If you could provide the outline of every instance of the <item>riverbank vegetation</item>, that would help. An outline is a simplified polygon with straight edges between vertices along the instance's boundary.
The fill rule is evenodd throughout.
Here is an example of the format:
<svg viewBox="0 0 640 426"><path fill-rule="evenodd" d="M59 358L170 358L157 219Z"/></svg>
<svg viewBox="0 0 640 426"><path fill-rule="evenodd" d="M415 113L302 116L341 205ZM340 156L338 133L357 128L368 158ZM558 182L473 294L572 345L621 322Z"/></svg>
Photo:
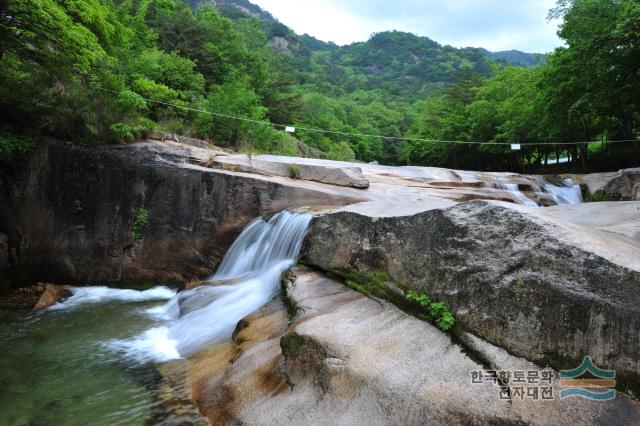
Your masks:
<svg viewBox="0 0 640 426"><path fill-rule="evenodd" d="M374 34L369 41L341 47L295 33L247 1L240 10L229 1L218 1L218 7L180 0L104 1L8 0L0 12L0 156L6 160L23 151L29 136L50 135L79 144L128 142L156 129L205 139L214 144L254 152L300 155L301 146L323 151L327 158L485 170L544 171L558 158L568 159L565 168L590 171L619 168L640 162L640 145L635 141L640 117L640 4L633 0L560 0L551 16L563 19L559 34L567 45L544 57L525 56L517 66L504 61L513 55L499 55L475 48L458 49L407 33L389 32ZM563 145L567 141L624 140L630 142ZM297 126L295 138L270 124ZM484 145L440 143L433 140L489 142ZM520 152L496 143L521 144ZM309 131L322 128L334 133Z"/></svg>

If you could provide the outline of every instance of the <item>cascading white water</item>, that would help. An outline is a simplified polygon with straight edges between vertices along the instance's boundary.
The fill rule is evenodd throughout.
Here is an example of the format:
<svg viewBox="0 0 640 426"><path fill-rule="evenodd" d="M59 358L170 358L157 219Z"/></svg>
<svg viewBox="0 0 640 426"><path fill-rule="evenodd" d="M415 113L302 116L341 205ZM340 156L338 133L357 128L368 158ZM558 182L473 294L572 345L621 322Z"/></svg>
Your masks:
<svg viewBox="0 0 640 426"><path fill-rule="evenodd" d="M500 188L510 192L516 203L522 205L530 207L539 207L538 203L528 197L523 193L519 189L518 184L499 184Z"/></svg>
<svg viewBox="0 0 640 426"><path fill-rule="evenodd" d="M278 294L281 275L296 261L311 218L310 214L300 214L285 211L276 215L267 222L262 219L256 219L247 226L228 251L216 274L210 277L206 285L178 293L163 306L147 310L147 314L164 321L163 325L151 329L131 339L111 341L107 346L118 351L122 351L142 361L151 360L159 362L189 356L210 345L230 339L237 324L242 318L257 310Z"/></svg>
<svg viewBox="0 0 640 426"><path fill-rule="evenodd" d="M558 205L563 204L579 204L583 202L582 193L580 186L576 184L570 179L563 180L564 187L561 187L550 184L543 185L545 190Z"/></svg>
<svg viewBox="0 0 640 426"><path fill-rule="evenodd" d="M508 191L511 195L516 204L518 204L530 207L539 207L539 205L533 200L528 197L523 193L519 189L519 185L514 183L489 183L484 185L486 188L503 190Z"/></svg>
<svg viewBox="0 0 640 426"><path fill-rule="evenodd" d="M565 186L557 186L550 183L546 183L541 187L535 184L531 184L532 190L531 192L536 195L546 193L557 205L568 204L578 204L583 202L581 190L580 186L575 184L571 179L566 179L562 181ZM529 197L519 190L519 185L514 183L491 183L484 186L491 189L498 189L508 191L516 204L537 208L541 206L534 200Z"/></svg>
<svg viewBox="0 0 640 426"><path fill-rule="evenodd" d="M299 253L311 216L307 214L295 214L288 211L276 215L268 222L258 219L249 224L231 247L220 266L217 273L209 278L211 286L204 286L180 293L159 309L154 309L151 313L169 320L169 325L150 330L143 335L129 342L122 342L126 350L134 355L146 357L150 351L155 358L168 359L190 355L211 344L229 339L239 320L260 308L277 294L281 275L294 263ZM235 280L234 284L216 285L222 280Z"/></svg>

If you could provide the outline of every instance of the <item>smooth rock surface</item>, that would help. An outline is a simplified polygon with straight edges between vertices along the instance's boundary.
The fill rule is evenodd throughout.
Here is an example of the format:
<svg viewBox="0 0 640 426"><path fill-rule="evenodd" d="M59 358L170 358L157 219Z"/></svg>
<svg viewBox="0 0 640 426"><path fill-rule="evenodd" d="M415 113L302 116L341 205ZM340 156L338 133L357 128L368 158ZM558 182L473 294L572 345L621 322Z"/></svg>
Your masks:
<svg viewBox="0 0 640 426"><path fill-rule="evenodd" d="M617 369L620 383L637 391L640 368L640 249L639 245L616 234L592 229L553 218L540 209L531 209L506 203L483 201L472 201L416 214L388 217L343 211L322 215L314 219L303 250L303 261L327 271L335 270L354 271L370 274L383 270L400 283L448 304L456 316L459 330L467 331L526 359L558 368L573 368L588 354L602 367Z"/></svg>
<svg viewBox="0 0 640 426"><path fill-rule="evenodd" d="M294 177L296 179L312 181L333 185L365 189L369 187L369 181L363 176L361 168L353 166L337 166L306 164L300 162L295 158L290 158L284 161L277 159L272 159L268 156L259 156L255 158L250 158L244 155L235 155L231 156L223 156L214 160L213 165L229 170L240 171L248 173L255 173L268 176Z"/></svg>
<svg viewBox="0 0 640 426"><path fill-rule="evenodd" d="M472 336L474 345L494 363L487 365L479 364L448 336L429 324L408 315L387 302L371 299L315 272L304 269L294 269L287 282L285 291L290 313L297 312L289 323L283 304L277 299L242 321L232 343L218 345L196 356L188 373L194 396L201 410L214 425L231 424L256 425L292 424L337 425L448 424L460 425L533 424L586 425L607 424L632 425L640 415L640 405L623 396L605 403L595 403L578 398L545 402L529 400L500 400L498 387L490 383L472 384L470 372L492 368L541 370L540 368L505 353Z"/></svg>
<svg viewBox="0 0 640 426"><path fill-rule="evenodd" d="M378 216L394 216L450 206L458 202L479 199L515 201L510 191L490 188L510 182L525 190L545 182L545 178L507 173L468 172L426 167L397 167L272 156L258 156L253 158L279 170L277 177L236 171L232 163L227 164L232 170L214 169L216 163L235 156L216 149L205 149L168 141L150 141L121 146L82 148L49 141L43 144L24 167L0 180L0 229L9 234L15 259L13 270L17 283L32 283L40 280L75 283L118 283L136 281L187 281L210 273L240 230L253 218L288 208L309 207L316 209L344 206L353 211L363 210ZM139 238L134 238L133 225L141 208L148 210L148 221L141 227ZM288 164L296 164L303 179L290 179ZM626 232L635 226L628 223L613 232ZM303 178L327 181L334 184L321 183ZM347 182L351 186L336 186Z"/></svg>

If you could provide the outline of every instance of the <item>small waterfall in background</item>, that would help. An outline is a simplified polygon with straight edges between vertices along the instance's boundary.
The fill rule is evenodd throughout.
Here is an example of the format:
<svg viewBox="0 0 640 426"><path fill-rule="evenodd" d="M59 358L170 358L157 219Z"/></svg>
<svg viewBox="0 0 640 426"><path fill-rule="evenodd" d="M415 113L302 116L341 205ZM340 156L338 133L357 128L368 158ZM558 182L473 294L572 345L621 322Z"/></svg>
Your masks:
<svg viewBox="0 0 640 426"><path fill-rule="evenodd" d="M574 183L572 179L564 179L563 182L564 186L561 187L549 184L544 185L544 190L551 195L552 199L558 204L579 204L583 202L582 193L580 186Z"/></svg>
<svg viewBox="0 0 640 426"><path fill-rule="evenodd" d="M538 203L533 200L525 195L524 193L519 190L518 184L496 184L497 189L502 189L508 191L512 196L517 205L518 204L530 207L539 207Z"/></svg>
<svg viewBox="0 0 640 426"><path fill-rule="evenodd" d="M572 179L564 179L562 182L563 186L557 186L547 182L541 187L537 185L532 185L532 193L537 196L544 194L555 202L556 205L569 204L578 204L583 202L582 193L580 186L574 183ZM537 208L542 206L538 202L531 198L521 191L517 183L489 183L484 186L490 189L495 189L508 191L516 204Z"/></svg>

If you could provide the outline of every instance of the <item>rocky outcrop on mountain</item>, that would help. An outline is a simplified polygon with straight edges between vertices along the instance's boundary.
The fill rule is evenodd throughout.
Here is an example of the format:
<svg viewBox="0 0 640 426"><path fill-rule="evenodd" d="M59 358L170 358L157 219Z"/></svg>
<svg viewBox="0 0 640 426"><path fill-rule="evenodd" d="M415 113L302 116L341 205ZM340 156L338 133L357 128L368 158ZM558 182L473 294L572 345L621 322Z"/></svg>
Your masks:
<svg viewBox="0 0 640 426"><path fill-rule="evenodd" d="M548 364L556 368L568 368L579 364L587 353L600 365L617 370L619 383L638 392L640 356L637 343L640 339L640 245L619 235L566 222L545 213L543 209L530 209L503 202L472 201L449 207L380 217L377 210L352 207L315 218L305 244L303 261L324 270L373 274L382 270L399 283L448 304L456 316L458 332L469 332L514 354L541 364ZM606 203L597 204L606 209Z"/></svg>
<svg viewBox="0 0 640 426"><path fill-rule="evenodd" d="M480 384L472 384L472 372L493 369L541 372L541 368L509 355L474 337L474 350L488 362L483 364L446 334L432 326L407 314L385 301L375 299L354 291L320 273L298 268L285 281L285 299L288 310L280 300L275 300L240 323L232 342L215 346L193 358L186 380L191 384L194 397L204 415L215 425L224 424L266 425L279 424L355 425L422 424L609 424L632 425L640 414L640 405L621 395L612 401L595 404L581 398L559 400L557 379L552 381L555 392L553 400L513 397L509 400L500 398L500 387L485 379Z"/></svg>
<svg viewBox="0 0 640 426"><path fill-rule="evenodd" d="M16 258L11 268L18 282L40 281L93 283L159 281L184 281L210 273L244 226L256 217L300 206L334 206L345 205L362 199L341 193L338 189L290 179L239 173L205 167L214 151L170 142L146 142L129 145L93 148L73 147L54 141L42 144L30 160L13 175L2 179L0 191L0 214Z"/></svg>

